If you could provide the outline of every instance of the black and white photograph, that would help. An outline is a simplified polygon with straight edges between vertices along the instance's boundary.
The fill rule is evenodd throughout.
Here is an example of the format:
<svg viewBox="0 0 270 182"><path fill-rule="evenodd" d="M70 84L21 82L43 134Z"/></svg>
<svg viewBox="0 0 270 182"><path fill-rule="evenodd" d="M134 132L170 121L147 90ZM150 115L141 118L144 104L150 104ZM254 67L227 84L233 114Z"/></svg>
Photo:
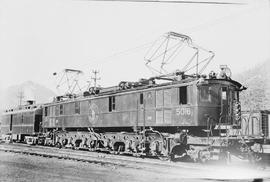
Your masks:
<svg viewBox="0 0 270 182"><path fill-rule="evenodd" d="M69 182L79 181L100 182L209 182L270 182L270 0L0 0L0 181L7 182L45 181L52 182L64 181Z"/></svg>

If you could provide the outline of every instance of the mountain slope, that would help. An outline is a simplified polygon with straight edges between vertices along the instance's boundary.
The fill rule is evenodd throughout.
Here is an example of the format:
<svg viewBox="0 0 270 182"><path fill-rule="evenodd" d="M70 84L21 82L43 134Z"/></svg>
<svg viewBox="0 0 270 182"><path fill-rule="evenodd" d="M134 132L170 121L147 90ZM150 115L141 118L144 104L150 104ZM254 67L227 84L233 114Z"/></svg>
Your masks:
<svg viewBox="0 0 270 182"><path fill-rule="evenodd" d="M240 95L240 100L242 104L242 110L260 110L269 109L270 111L270 59L259 65L238 75L236 75L234 79L238 81L248 88L247 90L243 91Z"/></svg>
<svg viewBox="0 0 270 182"><path fill-rule="evenodd" d="M37 104L38 103L43 103L51 101L52 99L56 94L51 90L39 84L35 83L31 81L27 81L19 85L16 85L9 87L1 93L1 109L9 108L10 107L17 107L20 101L20 94L22 97L22 104L25 104L26 99L27 100L35 100Z"/></svg>

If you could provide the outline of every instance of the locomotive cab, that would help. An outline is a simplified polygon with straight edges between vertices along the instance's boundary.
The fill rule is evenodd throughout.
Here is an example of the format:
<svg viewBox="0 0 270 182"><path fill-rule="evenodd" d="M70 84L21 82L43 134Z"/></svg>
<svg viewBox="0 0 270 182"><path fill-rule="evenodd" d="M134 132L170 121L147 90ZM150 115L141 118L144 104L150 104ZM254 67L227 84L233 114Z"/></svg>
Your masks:
<svg viewBox="0 0 270 182"><path fill-rule="evenodd" d="M241 90L241 84L228 78L224 79L210 78L198 82L197 86L198 90L198 119L199 125L203 125L207 127L207 131L213 127L219 131L219 135L222 130L227 130L231 129L235 130L240 128L241 114L241 110L239 98L239 93Z"/></svg>

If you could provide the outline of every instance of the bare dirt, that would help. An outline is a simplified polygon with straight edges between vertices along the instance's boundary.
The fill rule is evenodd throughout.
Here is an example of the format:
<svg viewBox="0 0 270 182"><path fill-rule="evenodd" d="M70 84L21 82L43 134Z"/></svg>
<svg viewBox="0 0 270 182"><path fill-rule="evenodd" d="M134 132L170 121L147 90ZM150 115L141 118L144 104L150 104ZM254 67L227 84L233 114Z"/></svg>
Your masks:
<svg viewBox="0 0 270 182"><path fill-rule="evenodd" d="M17 154L4 152L0 151L0 181L64 181L94 181L92 182L119 181L164 181L169 180L164 176L160 176L162 175L141 171L143 170L130 169L126 169L108 165L93 164L89 163L81 162L77 162L68 160L51 158L47 158L36 156Z"/></svg>
<svg viewBox="0 0 270 182"><path fill-rule="evenodd" d="M0 181L50 181L50 182L57 181L91 181L95 182L122 181L131 181L148 182L153 181L157 182L162 181L188 181L186 182L197 181L253 181L253 178L243 179L234 179L228 178L222 180L217 178L205 177L205 172L208 171L210 177L212 172L214 177L218 173L212 170L215 168L204 166L197 168L184 168L178 173L170 173L171 170L176 170L169 168L163 172L157 172L157 170L152 170L140 168L129 168L107 164L97 164L86 162L52 158L46 158L38 156L26 155L1 151L0 152ZM232 177L233 173L227 173L224 167L224 176ZM193 174L198 174L194 178L192 176ZM199 177L201 172L202 174L202 178ZM250 171L241 171L245 173Z"/></svg>

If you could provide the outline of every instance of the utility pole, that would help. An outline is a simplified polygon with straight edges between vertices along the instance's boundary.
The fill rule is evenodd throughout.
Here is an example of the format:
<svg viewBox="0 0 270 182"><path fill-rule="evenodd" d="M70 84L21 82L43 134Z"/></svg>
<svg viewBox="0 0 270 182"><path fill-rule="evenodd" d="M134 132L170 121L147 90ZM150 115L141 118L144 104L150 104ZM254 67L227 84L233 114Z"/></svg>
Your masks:
<svg viewBox="0 0 270 182"><path fill-rule="evenodd" d="M94 75L95 76L90 78L94 81L94 85L95 89L97 85L97 81L101 79L100 76L98 79L97 75L99 74L99 71L98 70L93 70L92 72Z"/></svg>
<svg viewBox="0 0 270 182"><path fill-rule="evenodd" d="M23 99L24 98L24 94L23 91L19 91L17 96L19 100L19 108L21 108Z"/></svg>

